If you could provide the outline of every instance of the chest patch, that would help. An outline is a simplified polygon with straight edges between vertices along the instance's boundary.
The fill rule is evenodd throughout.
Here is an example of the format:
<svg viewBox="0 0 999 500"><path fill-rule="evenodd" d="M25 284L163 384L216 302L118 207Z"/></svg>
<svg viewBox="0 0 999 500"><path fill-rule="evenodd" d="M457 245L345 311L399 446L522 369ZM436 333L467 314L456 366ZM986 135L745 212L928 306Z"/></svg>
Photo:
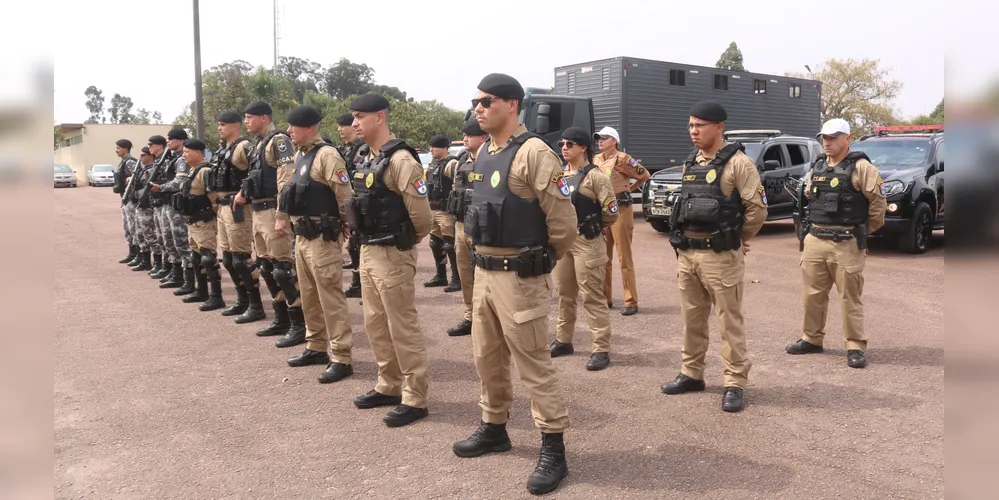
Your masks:
<svg viewBox="0 0 999 500"><path fill-rule="evenodd" d="M712 169L706 174L705 179L705 181L710 184L714 182L717 176L716 170Z"/></svg>
<svg viewBox="0 0 999 500"><path fill-rule="evenodd" d="M839 184L839 179L837 178L833 178L830 182L830 186L834 188L838 186Z"/></svg>
<svg viewBox="0 0 999 500"><path fill-rule="evenodd" d="M373 185L374 179L373 173L368 173L366 178L365 179L365 186L370 189Z"/></svg>
<svg viewBox="0 0 999 500"><path fill-rule="evenodd" d="M303 165L299 170L299 174L300 176L304 176L307 168L307 166Z"/></svg>
<svg viewBox="0 0 999 500"><path fill-rule="evenodd" d="M484 177L481 173L475 173L473 172L468 174L468 178L470 182L479 182L483 181Z"/></svg>
<svg viewBox="0 0 999 500"><path fill-rule="evenodd" d="M498 171L494 171L490 179L490 183L493 188L495 188L499 185L501 178L500 174Z"/></svg>

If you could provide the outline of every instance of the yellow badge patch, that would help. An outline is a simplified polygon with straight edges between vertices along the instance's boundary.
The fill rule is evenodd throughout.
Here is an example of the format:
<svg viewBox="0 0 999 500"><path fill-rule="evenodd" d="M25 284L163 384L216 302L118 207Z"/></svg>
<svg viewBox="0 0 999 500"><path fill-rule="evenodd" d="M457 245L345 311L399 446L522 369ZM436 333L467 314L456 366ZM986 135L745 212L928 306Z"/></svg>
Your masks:
<svg viewBox="0 0 999 500"><path fill-rule="evenodd" d="M374 180L374 178L373 173L368 173L367 177L365 179L365 185L367 188L371 188L373 184Z"/></svg>
<svg viewBox="0 0 999 500"><path fill-rule="evenodd" d="M484 178L482 174L480 173L469 173L468 175L468 179L473 182L481 182Z"/></svg>
<svg viewBox="0 0 999 500"><path fill-rule="evenodd" d="M683 178L684 181L692 181L696 179L696 176L691 174L692 175L684 175Z"/></svg>
<svg viewBox="0 0 999 500"><path fill-rule="evenodd" d="M717 176L715 169L711 169L706 175L705 179L708 184L713 183Z"/></svg>
<svg viewBox="0 0 999 500"><path fill-rule="evenodd" d="M494 171L490 179L490 183L493 188L497 187L501 179L501 177L498 171Z"/></svg>
<svg viewBox="0 0 999 500"><path fill-rule="evenodd" d="M830 182L830 186L833 187L834 187L838 186L839 182L839 179L837 178L833 178Z"/></svg>
<svg viewBox="0 0 999 500"><path fill-rule="evenodd" d="M356 179L360 179L364 177L364 175L362 172L358 172L354 174L354 178Z"/></svg>
<svg viewBox="0 0 999 500"><path fill-rule="evenodd" d="M564 171L560 170L556 171L552 178L551 182L553 183L557 183L560 179L564 177Z"/></svg>

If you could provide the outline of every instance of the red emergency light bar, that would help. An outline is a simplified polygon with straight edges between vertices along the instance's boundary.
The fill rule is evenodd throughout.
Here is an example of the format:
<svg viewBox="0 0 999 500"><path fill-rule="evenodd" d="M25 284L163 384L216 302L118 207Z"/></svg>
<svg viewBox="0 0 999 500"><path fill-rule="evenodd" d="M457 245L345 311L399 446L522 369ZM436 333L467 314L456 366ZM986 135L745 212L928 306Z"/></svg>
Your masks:
<svg viewBox="0 0 999 500"><path fill-rule="evenodd" d="M876 133L899 132L934 131L944 131L944 125L923 125L921 126L883 126L873 127L873 131Z"/></svg>

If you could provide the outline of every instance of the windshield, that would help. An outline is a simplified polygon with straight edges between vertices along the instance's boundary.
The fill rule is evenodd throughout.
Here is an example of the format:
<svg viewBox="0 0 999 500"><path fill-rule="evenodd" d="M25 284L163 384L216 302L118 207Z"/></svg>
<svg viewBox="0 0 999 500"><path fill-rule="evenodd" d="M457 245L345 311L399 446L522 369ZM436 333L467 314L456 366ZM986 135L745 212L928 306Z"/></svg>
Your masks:
<svg viewBox="0 0 999 500"><path fill-rule="evenodd" d="M879 168L889 166L917 166L927 163L931 146L930 141L923 139L876 139L853 143L850 150L865 152L873 164Z"/></svg>
<svg viewBox="0 0 999 500"><path fill-rule="evenodd" d="M71 168L69 166L65 165L55 165L54 168L54 172L57 173L71 173L73 172Z"/></svg>
<svg viewBox="0 0 999 500"><path fill-rule="evenodd" d="M109 165L95 165L92 170L94 172L113 172L113 168Z"/></svg>
<svg viewBox="0 0 999 500"><path fill-rule="evenodd" d="M762 143L743 143L745 150L745 154L755 162L759 156L762 149Z"/></svg>

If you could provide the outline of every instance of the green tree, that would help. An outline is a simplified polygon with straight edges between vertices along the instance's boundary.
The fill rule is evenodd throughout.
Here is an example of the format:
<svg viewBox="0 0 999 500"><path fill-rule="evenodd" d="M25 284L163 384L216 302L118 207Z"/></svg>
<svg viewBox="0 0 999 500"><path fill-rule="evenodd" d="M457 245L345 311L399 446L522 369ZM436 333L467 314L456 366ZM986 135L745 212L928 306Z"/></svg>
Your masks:
<svg viewBox="0 0 999 500"><path fill-rule="evenodd" d="M939 104L935 108L930 115L931 118L938 121L938 123L942 124L945 122L944 103L944 99L942 98Z"/></svg>
<svg viewBox="0 0 999 500"><path fill-rule="evenodd" d="M364 64L353 63L346 58L342 58L336 63L325 70L322 92L335 98L342 99L352 95L358 95L368 92L374 85L374 69Z"/></svg>
<svg viewBox="0 0 999 500"><path fill-rule="evenodd" d="M294 93L296 101L303 102L306 92L319 92L319 86L323 84L324 74L321 64L295 57L280 57L278 65L278 75L288 78L293 82Z"/></svg>
<svg viewBox="0 0 999 500"><path fill-rule="evenodd" d="M64 136L61 130L58 126L54 126L54 150L60 148L64 140Z"/></svg>
<svg viewBox="0 0 999 500"><path fill-rule="evenodd" d="M895 124L899 122L893 105L903 85L897 80L891 78L889 70L880 66L880 61L872 59L854 60L829 59L809 76L798 73L789 73L785 76L800 78L811 78L822 82L821 103L821 120L825 121L832 118L842 118L851 123L851 127L855 136L870 134L873 127L878 126Z"/></svg>
<svg viewBox="0 0 999 500"><path fill-rule="evenodd" d="M112 98L108 110L111 124L126 124L133 123L135 119L135 115L131 114L131 109L133 105L131 98L115 93Z"/></svg>
<svg viewBox="0 0 999 500"><path fill-rule="evenodd" d="M90 124L105 123L104 108L105 99L102 91L91 84L85 91L85 95L87 98L86 106L91 116L84 122Z"/></svg>
<svg viewBox="0 0 999 500"><path fill-rule="evenodd" d="M721 55L715 66L717 68L735 71L746 71L743 62L743 56L741 51L733 40Z"/></svg>

